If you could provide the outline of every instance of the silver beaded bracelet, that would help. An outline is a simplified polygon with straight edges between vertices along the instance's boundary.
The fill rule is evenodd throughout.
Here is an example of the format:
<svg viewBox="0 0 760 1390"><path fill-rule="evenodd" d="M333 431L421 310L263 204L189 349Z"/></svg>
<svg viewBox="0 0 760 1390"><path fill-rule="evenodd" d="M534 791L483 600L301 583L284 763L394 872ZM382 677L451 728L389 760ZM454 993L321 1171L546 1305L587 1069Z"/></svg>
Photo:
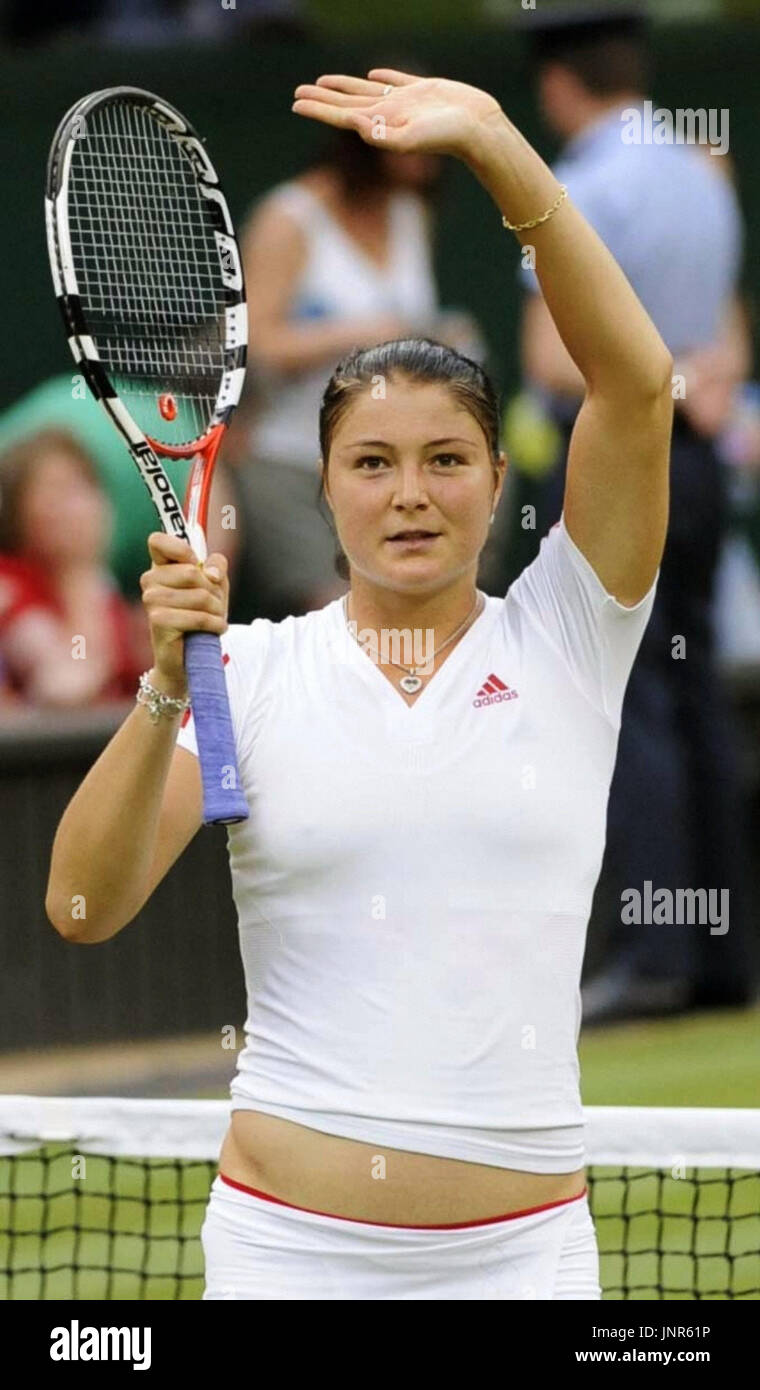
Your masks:
<svg viewBox="0 0 760 1390"><path fill-rule="evenodd" d="M162 715L170 718L183 713L190 708L190 697L179 698L170 696L151 685L148 679L149 672L145 671L139 678L139 687L136 697L137 704L146 705L152 721L155 724Z"/></svg>

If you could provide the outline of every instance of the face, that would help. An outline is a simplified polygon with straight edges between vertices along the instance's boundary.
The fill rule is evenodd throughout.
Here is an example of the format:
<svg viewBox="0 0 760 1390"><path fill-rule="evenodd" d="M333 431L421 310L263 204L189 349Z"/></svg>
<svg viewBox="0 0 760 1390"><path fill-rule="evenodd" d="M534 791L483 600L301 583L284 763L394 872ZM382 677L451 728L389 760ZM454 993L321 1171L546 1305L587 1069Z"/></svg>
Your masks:
<svg viewBox="0 0 760 1390"><path fill-rule="evenodd" d="M548 128L562 139L571 138L581 126L586 115L585 89L571 71L557 63L548 63L539 70L538 81L538 96L541 113Z"/></svg>
<svg viewBox="0 0 760 1390"><path fill-rule="evenodd" d="M431 187L439 177L441 169L441 159L439 155L417 152L405 154L383 150L380 155L386 175L394 185L421 191Z"/></svg>
<svg viewBox="0 0 760 1390"><path fill-rule="evenodd" d="M75 458L61 450L50 452L41 457L28 480L22 502L20 519L24 550L49 563L95 560L100 558L108 540L109 518L107 502L97 486L89 480Z"/></svg>
<svg viewBox="0 0 760 1390"><path fill-rule="evenodd" d="M332 511L338 535L353 571L381 587L414 594L439 592L466 575L475 580L480 552L488 535L491 515L501 491L506 463L503 454L494 466L483 429L473 415L459 404L446 386L415 383L401 377L387 380L385 399L374 399L369 388L356 397L334 431L325 479L325 495Z"/></svg>

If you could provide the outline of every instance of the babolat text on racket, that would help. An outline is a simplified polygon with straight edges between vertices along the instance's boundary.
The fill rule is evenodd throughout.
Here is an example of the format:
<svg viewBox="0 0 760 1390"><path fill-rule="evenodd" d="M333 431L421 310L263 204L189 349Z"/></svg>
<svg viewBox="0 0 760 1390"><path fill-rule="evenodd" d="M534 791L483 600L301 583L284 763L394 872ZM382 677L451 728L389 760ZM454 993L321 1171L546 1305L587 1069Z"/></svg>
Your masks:
<svg viewBox="0 0 760 1390"><path fill-rule="evenodd" d="M247 328L244 283L237 240L219 180L204 145L184 117L164 99L133 87L115 87L87 95L67 111L54 137L48 163L45 205L48 245L53 281L73 355L90 389L124 439L146 485L166 531L189 541L200 562L207 558L206 525L213 469L225 429L240 397L245 371ZM240 785L219 637L200 631L185 636L185 661L200 758L204 824L234 823L248 818L248 806ZM161 459L193 459L184 512Z"/></svg>

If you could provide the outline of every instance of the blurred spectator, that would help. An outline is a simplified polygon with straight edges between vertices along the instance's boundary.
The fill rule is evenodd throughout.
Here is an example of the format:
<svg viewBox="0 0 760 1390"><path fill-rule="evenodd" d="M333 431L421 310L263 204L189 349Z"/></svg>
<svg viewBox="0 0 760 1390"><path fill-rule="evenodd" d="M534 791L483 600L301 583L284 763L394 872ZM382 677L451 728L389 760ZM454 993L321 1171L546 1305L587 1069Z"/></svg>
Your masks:
<svg viewBox="0 0 760 1390"><path fill-rule="evenodd" d="M36 0L32 7L23 0L4 0L0 5L0 36L13 44L37 44L74 32L80 34L91 28L108 43L155 45L190 39L203 40L240 36L241 27L278 34L299 32L303 24L302 0L189 0L63 0Z"/></svg>
<svg viewBox="0 0 760 1390"><path fill-rule="evenodd" d="M62 708L133 696L139 673L152 665L148 628L141 605L129 605L120 594L105 564L110 519L108 503L101 490L94 462L72 435L49 429L10 447L0 458L0 655L7 679L20 700L37 705Z"/></svg>
<svg viewBox="0 0 760 1390"><path fill-rule="evenodd" d="M317 428L321 395L337 360L352 348L408 335L429 335L482 358L484 345L469 314L439 311L432 262L432 201L442 167L437 156L391 154L365 144L352 132L338 132L327 152L299 176L276 187L256 205L243 241L248 300L251 306L250 357L256 391L249 461L238 470L246 508L246 563L250 609L276 620L324 604L346 590L334 573L335 543L326 509L317 511L319 446Z"/></svg>
<svg viewBox="0 0 760 1390"><path fill-rule="evenodd" d="M242 32L255 29L256 33L283 36L301 31L303 20L301 0L230 0L224 5L221 0L100 0L101 11L99 33L108 43L154 45L178 41L239 40Z"/></svg>
<svg viewBox="0 0 760 1390"><path fill-rule="evenodd" d="M754 996L752 939L758 916L749 899L748 852L739 756L731 707L716 670L712 616L716 571L728 517L725 475L712 441L728 421L735 392L749 365L746 329L735 300L741 249L741 220L735 192L719 158L680 143L624 142L623 120L643 104L647 80L643 20L639 9L530 17L542 112L553 131L566 143L555 173L619 262L675 358L675 373L685 378L685 399L677 398L671 457L671 504L668 534L654 609L628 684L608 813L607 847L596 902L606 915L611 934L607 965L583 990L584 1022L694 1007L746 1003ZM567 449L584 386L547 313L533 272L525 269L524 370L560 437L559 461L538 488L539 537L558 519L562 506ZM641 892L648 880L655 890L703 887L730 891L730 932L713 936L705 925L623 924L621 893L632 888ZM685 641L684 659L676 659L675 638Z"/></svg>
<svg viewBox="0 0 760 1390"><path fill-rule="evenodd" d="M33 389L0 415L0 450L40 430L65 430L75 438L95 463L101 484L111 504L113 521L108 548L108 564L125 598L140 597L139 576L148 566L147 535L160 528L154 505L120 435L85 386L82 377L75 373L53 377ZM210 498L208 533L209 549L224 553L229 561L231 583L234 587L236 565L241 539L239 528L224 528L222 508L238 502L232 474L221 459L217 464ZM182 460L167 465L178 496L183 497L190 465ZM224 457L226 440L221 449Z"/></svg>
<svg viewBox="0 0 760 1390"><path fill-rule="evenodd" d="M750 382L736 395L729 417L716 441L719 456L728 474L728 488L731 501L731 528L722 553L716 583L715 619L718 651L721 660L736 668L760 670L760 382Z"/></svg>
<svg viewBox="0 0 760 1390"><path fill-rule="evenodd" d="M4 714L18 707L18 697L13 688L7 668L2 655L2 651L0 646L0 722Z"/></svg>
<svg viewBox="0 0 760 1390"><path fill-rule="evenodd" d="M284 37L303 32L306 20L305 13L306 7L301 0L235 0L235 4L225 9L221 3L209 4L207 0L187 0L185 24L188 33L199 39L228 37L231 31L230 19L236 16L243 25L259 34Z"/></svg>

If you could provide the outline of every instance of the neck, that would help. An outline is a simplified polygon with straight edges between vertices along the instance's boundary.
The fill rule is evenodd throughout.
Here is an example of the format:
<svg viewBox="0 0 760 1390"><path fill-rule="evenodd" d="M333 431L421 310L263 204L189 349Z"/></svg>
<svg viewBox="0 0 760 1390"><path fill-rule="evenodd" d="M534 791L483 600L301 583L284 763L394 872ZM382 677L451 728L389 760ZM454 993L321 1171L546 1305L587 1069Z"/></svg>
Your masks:
<svg viewBox="0 0 760 1390"><path fill-rule="evenodd" d="M365 217L386 211L392 190L388 183L379 183L363 188L359 202L350 187L334 174L329 173L322 186L333 209L348 218Z"/></svg>
<svg viewBox="0 0 760 1390"><path fill-rule="evenodd" d="M369 630L378 637L383 630L408 630L426 633L432 629L435 634L434 643L435 647L464 622L475 606L477 594L475 571L468 571L446 587L433 593L428 592L416 594L383 587L370 583L362 575L353 574L347 608L348 620L356 623L357 632Z"/></svg>
<svg viewBox="0 0 760 1390"><path fill-rule="evenodd" d="M634 91L617 93L607 98L597 98L589 97L578 110L575 119L569 126L567 133L569 140L581 135L614 111L640 104L644 99L642 95Z"/></svg>

